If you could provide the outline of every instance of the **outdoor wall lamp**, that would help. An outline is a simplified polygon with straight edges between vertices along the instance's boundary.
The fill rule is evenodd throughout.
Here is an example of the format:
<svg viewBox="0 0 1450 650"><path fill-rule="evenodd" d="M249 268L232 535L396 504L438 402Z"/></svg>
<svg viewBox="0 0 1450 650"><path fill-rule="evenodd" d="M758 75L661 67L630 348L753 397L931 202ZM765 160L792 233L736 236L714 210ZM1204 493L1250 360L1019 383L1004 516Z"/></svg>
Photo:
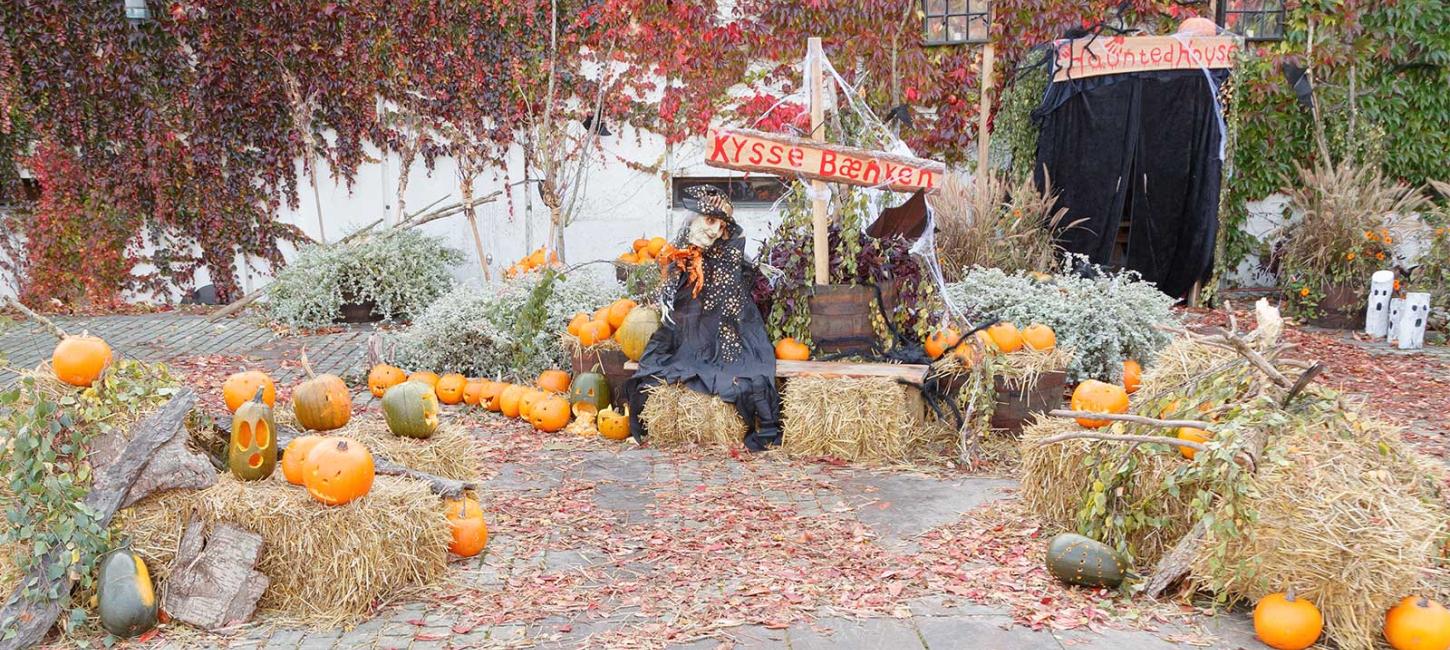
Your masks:
<svg viewBox="0 0 1450 650"><path fill-rule="evenodd" d="M152 18L147 4L147 0L124 0L124 10L125 18L133 24L139 24L147 22Z"/></svg>

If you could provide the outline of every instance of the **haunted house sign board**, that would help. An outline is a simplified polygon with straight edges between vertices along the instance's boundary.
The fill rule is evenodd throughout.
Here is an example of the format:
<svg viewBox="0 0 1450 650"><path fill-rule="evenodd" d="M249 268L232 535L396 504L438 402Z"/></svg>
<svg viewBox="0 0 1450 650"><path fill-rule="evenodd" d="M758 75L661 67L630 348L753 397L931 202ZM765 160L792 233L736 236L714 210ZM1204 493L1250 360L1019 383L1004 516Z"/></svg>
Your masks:
<svg viewBox="0 0 1450 650"><path fill-rule="evenodd" d="M1100 38L1061 42L1053 63L1053 79L1033 117L1039 131L1035 173L1039 187L1048 179L1068 213L1062 224L1081 222L1061 232L1058 239L1067 251L1087 255L1092 262L1134 269L1169 295L1181 297L1211 273L1216 238L1223 151L1223 121L1216 95L1227 79L1236 41L1229 37L1191 38L1164 37Z"/></svg>

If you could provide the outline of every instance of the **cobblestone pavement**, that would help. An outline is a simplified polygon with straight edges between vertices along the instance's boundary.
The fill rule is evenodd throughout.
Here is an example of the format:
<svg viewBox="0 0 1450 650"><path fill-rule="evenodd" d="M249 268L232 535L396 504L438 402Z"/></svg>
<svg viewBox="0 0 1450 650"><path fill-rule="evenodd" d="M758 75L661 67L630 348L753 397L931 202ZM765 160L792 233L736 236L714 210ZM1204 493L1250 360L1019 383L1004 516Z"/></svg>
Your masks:
<svg viewBox="0 0 1450 650"><path fill-rule="evenodd" d="M145 646L160 648L229 647L275 650L320 650L326 648L432 649L532 647L549 648L620 647L618 631L666 621L641 614L640 608L613 602L606 607L558 607L560 612L498 625L480 624L491 598L525 581L566 577L587 581L670 580L666 566L619 563L617 550L600 545L569 547L520 538L520 511L563 494L583 494L592 526L692 527L706 524L656 506L674 496L727 488L753 489L752 473L767 472L788 478L759 496L792 518L845 518L875 544L899 559L918 553L923 533L958 521L963 513L986 503L1011 498L1015 485L1011 480L955 474L929 475L770 459L751 463L650 449L567 446L555 449L535 436L479 431L481 446L532 438L527 453L494 453L481 493L493 533L484 556L453 564L444 590L468 594L468 598L403 599L349 630L289 627L262 619L222 637L202 637L189 630L167 626ZM1153 631L1106 629L1096 632L1037 632L1015 623L1011 611L958 596L934 593L908 599L889 616L853 618L827 607L817 610L812 621L767 627L741 623L722 625L711 638L668 646L683 648L876 648L903 650L918 648L1144 650L1180 647L1185 637L1196 640L1195 647L1255 648L1251 626L1241 613L1159 624ZM278 365L303 346L320 370L341 374L360 365L368 329L355 327L337 334L281 338L266 327L237 319L213 327L195 315L164 314L55 319L67 330L87 330L105 337L122 354L151 361L167 361L198 354L237 354L287 377L296 370ZM47 357L54 342L43 332L22 322L0 333L0 352L17 366L33 366ZM732 591L732 585L720 584L678 596L681 608L698 598L720 598ZM792 472L813 489L790 490Z"/></svg>

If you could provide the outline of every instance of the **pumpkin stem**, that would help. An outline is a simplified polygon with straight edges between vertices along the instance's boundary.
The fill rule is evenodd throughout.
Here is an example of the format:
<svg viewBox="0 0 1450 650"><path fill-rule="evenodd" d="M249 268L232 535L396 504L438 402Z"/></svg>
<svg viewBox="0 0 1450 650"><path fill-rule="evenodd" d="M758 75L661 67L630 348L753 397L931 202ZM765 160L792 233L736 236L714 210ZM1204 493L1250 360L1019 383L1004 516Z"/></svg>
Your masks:
<svg viewBox="0 0 1450 650"><path fill-rule="evenodd" d="M1296 598L1296 590L1294 586L1290 586L1286 593L1285 598L1286 602L1295 602Z"/></svg>
<svg viewBox="0 0 1450 650"><path fill-rule="evenodd" d="M312 379L316 377L308 358L305 346L301 349L300 358L300 362L305 372L309 379Z"/></svg>
<svg viewBox="0 0 1450 650"><path fill-rule="evenodd" d="M255 402L260 403L264 402L265 385L258 386L258 388L252 401Z"/></svg>
<svg viewBox="0 0 1450 650"><path fill-rule="evenodd" d="M1430 601L1427 596L1421 595L1418 600L1416 604L1418 608L1425 609L1430 606Z"/></svg>

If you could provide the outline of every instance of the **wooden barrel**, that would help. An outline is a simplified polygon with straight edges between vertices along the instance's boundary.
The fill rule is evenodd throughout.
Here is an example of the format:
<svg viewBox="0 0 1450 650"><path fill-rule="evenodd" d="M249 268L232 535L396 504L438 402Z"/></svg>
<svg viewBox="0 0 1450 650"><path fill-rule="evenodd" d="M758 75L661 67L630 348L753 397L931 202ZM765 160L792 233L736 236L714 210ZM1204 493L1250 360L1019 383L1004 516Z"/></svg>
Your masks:
<svg viewBox="0 0 1450 650"><path fill-rule="evenodd" d="M990 423L993 429L1002 430L1014 434L1019 434L1025 423L1033 414L1045 412L1062 407L1066 386L1066 373L1059 371L1040 374L1036 385L1026 392L1006 381L1000 376L995 378L996 401Z"/></svg>
<svg viewBox="0 0 1450 650"><path fill-rule="evenodd" d="M577 349L571 356L571 372L576 375L587 372L599 372L604 375L610 387L613 404L617 407L625 404L624 383L634 375L633 371L624 369L624 364L629 360L618 348L598 351Z"/></svg>
<svg viewBox="0 0 1450 650"><path fill-rule="evenodd" d="M871 323L871 315L875 309L875 295L871 287L850 285L816 285L809 300L811 317L810 330L816 352L826 354L845 352L855 354L868 354L877 338Z"/></svg>
<svg viewBox="0 0 1450 650"><path fill-rule="evenodd" d="M1363 327L1366 307L1366 297L1360 295L1359 291L1348 285L1332 285L1324 289L1324 296L1318 304L1319 315L1307 320L1311 325L1331 329L1358 329Z"/></svg>

